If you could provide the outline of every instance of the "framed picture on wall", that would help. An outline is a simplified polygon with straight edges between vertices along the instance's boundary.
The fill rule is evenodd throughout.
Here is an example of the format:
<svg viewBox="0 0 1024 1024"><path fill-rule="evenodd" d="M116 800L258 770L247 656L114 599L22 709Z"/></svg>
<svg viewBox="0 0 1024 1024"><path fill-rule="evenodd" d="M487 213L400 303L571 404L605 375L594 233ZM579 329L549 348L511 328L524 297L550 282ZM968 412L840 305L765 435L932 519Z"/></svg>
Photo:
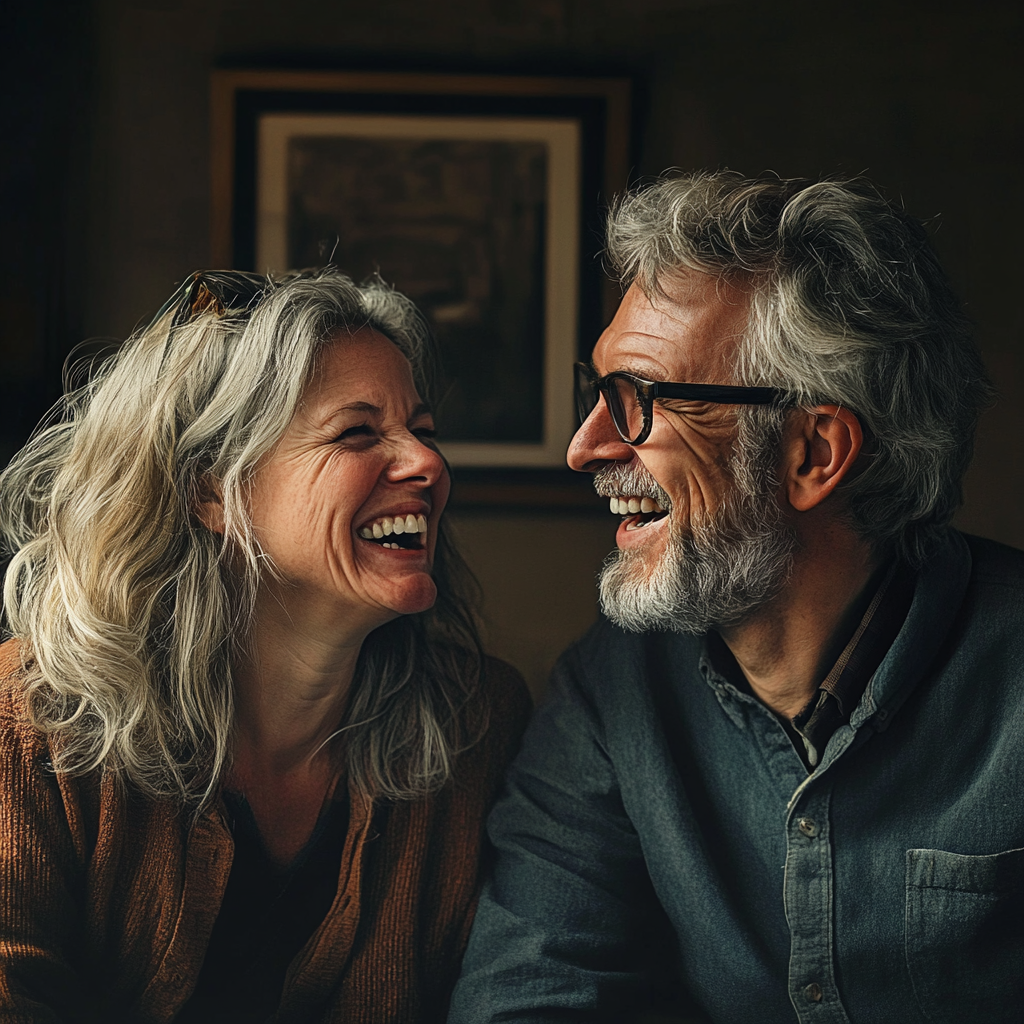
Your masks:
<svg viewBox="0 0 1024 1024"><path fill-rule="evenodd" d="M440 348L445 378L437 413L440 446L457 472L456 496L466 503L589 505L589 482L564 472L564 453L574 428L571 363L592 346L610 310L598 260L603 209L613 193L626 184L629 91L625 80L234 70L215 72L213 82L213 263L267 272L332 263L359 280L377 274L416 301L430 323Z"/></svg>

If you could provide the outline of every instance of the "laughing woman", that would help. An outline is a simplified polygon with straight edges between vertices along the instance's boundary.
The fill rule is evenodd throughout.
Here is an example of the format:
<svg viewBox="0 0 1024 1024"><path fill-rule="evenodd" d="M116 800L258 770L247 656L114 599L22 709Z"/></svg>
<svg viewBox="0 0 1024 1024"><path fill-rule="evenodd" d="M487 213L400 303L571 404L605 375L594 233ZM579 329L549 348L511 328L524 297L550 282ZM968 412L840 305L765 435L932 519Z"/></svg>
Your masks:
<svg viewBox="0 0 1024 1024"><path fill-rule="evenodd" d="M3 590L12 638L0 648L0 1018L28 1022L419 1022L443 1020L475 904L483 818L523 726L529 704L521 681L509 667L481 658L464 566L448 540L442 518L450 477L432 439L428 339L412 303L381 285L359 286L332 270L271 279L231 272L198 274L40 431L0 477L0 516L13 556Z"/></svg>

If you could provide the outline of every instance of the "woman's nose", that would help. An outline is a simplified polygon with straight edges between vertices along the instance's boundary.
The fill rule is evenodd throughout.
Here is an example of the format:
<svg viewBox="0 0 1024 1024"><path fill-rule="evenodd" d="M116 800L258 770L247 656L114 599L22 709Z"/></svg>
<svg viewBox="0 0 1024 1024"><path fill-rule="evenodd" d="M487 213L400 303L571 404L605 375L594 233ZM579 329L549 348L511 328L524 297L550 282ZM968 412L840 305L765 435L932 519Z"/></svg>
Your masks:
<svg viewBox="0 0 1024 1024"><path fill-rule="evenodd" d="M448 470L440 453L431 445L415 434L409 433L398 444L394 459L388 471L388 476L394 480L423 479L427 486L433 486Z"/></svg>

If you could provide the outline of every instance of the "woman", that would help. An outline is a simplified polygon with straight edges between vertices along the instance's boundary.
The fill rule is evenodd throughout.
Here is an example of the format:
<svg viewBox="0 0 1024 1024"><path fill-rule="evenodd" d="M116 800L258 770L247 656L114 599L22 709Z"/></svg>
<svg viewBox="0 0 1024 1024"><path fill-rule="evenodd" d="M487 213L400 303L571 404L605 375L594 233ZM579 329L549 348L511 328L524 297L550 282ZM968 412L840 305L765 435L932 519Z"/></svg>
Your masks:
<svg viewBox="0 0 1024 1024"><path fill-rule="evenodd" d="M13 638L0 651L0 1009L27 1021L428 1021L443 1018L474 909L482 820L524 724L529 704L521 681L509 667L481 659L463 564L448 541L442 517L450 486L424 396L431 378L427 334L411 302L380 284L359 287L332 269L271 279L231 272L195 274L95 378L65 400L64 414L41 429L0 478L2 525L14 554L3 591Z"/></svg>

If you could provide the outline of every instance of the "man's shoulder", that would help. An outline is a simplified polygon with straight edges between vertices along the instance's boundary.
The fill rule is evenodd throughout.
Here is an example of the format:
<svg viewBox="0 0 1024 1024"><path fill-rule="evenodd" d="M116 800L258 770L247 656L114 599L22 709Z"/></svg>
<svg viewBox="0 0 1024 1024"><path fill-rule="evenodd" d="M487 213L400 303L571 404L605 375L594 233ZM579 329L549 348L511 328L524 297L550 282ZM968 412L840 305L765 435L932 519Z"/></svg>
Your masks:
<svg viewBox="0 0 1024 1024"><path fill-rule="evenodd" d="M996 541L968 534L962 534L971 554L972 564L971 583L1001 586L1024 593L1024 551Z"/></svg>
<svg viewBox="0 0 1024 1024"><path fill-rule="evenodd" d="M602 615L587 632L563 654L559 664L560 670L586 680L589 688L600 688L606 684L613 685L618 693L630 679L640 681L667 665L698 665L703 649L703 637L660 631L637 633L624 630Z"/></svg>
<svg viewBox="0 0 1024 1024"><path fill-rule="evenodd" d="M651 639L651 634L641 634L629 632L615 625L602 614L580 639L570 646L563 656L563 660L572 660L588 671L598 671L631 662L642 656Z"/></svg>
<svg viewBox="0 0 1024 1024"><path fill-rule="evenodd" d="M1021 680L1024 663L1024 552L1002 543L950 530L945 545L919 571L918 582L907 625L894 645L900 655L891 666L909 672L909 664L941 664L948 658L959 677Z"/></svg>
<svg viewBox="0 0 1024 1024"><path fill-rule="evenodd" d="M964 539L970 552L971 570L960 615L963 630L957 633L962 647L969 652L985 652L986 658L995 658L1001 666L1000 672L1009 671L1012 678L1021 679L1024 651L1024 551L988 539L965 535Z"/></svg>

